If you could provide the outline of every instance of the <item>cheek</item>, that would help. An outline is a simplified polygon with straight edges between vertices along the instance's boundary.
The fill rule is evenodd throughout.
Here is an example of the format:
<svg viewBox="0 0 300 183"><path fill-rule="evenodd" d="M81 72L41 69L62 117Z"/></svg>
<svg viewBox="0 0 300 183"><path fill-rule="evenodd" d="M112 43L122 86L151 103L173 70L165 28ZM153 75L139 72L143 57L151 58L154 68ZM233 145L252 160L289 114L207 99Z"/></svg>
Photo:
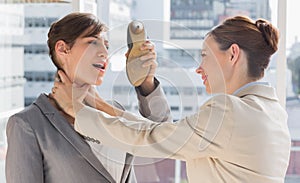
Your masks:
<svg viewBox="0 0 300 183"><path fill-rule="evenodd" d="M207 60L204 66L205 70L207 74L212 75L210 74L215 75L217 71L218 73L220 69L220 66L216 60L214 59L209 59L211 60Z"/></svg>
<svg viewBox="0 0 300 183"><path fill-rule="evenodd" d="M213 84L213 83L218 85L222 83L219 83L225 80L224 79L223 68L219 61L216 59L212 59L214 60L210 60L209 64L207 64L206 72L208 75L209 76L208 79L211 84Z"/></svg>
<svg viewBox="0 0 300 183"><path fill-rule="evenodd" d="M66 63L63 67L63 68L65 72L71 80L71 81L75 81L74 80L78 67L78 62L76 58L77 57L71 56L73 57L69 57L67 62Z"/></svg>
<svg viewBox="0 0 300 183"><path fill-rule="evenodd" d="M90 84L94 85L94 84L98 85L102 83L98 83L99 81L97 80L102 79L99 76L99 72L88 62L81 62L78 66L76 73L76 79L84 83Z"/></svg>

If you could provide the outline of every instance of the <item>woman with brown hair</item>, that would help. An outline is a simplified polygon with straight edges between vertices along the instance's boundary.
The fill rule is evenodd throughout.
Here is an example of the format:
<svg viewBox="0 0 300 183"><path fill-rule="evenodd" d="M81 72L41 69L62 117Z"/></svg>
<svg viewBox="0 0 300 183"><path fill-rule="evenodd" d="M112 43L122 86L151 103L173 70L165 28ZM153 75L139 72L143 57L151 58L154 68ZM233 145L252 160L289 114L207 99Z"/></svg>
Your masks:
<svg viewBox="0 0 300 183"><path fill-rule="evenodd" d="M66 112L75 116L75 129L82 133L100 140L104 144L118 148L138 156L180 159L186 162L188 179L192 183L204 182L215 183L231 183L235 182L246 183L283 183L289 160L290 148L290 137L287 125L287 113L280 105L274 88L265 83L259 82L264 75L265 70L269 64L271 55L276 52L279 37L277 29L268 21L261 19L255 21L243 16L237 16L228 19L210 31L205 38L201 52L202 61L196 72L200 74L207 92L214 95L199 108L198 112L174 123L159 123L138 117L130 113L121 111L103 102L100 98L96 98L98 103L97 110L84 105L79 98L90 97L83 92L68 103L69 107L62 99L71 87L70 82L66 76L62 74L63 83L55 82L56 92L54 97L59 104L63 106Z"/></svg>
<svg viewBox="0 0 300 183"><path fill-rule="evenodd" d="M102 145L99 141L89 137L81 135L74 130L74 118L66 113L59 107L51 96L43 93L38 97L34 103L27 107L22 111L10 117L7 126L7 137L8 147L6 159L6 177L7 183L17 183L21 182L28 183L56 183L60 182L69 183L84 183L89 182L93 183L116 182L136 182L131 164L133 159L132 155L114 148L110 148ZM94 15L87 13L71 13L52 24L48 34L48 40L49 54L57 69L62 70L72 81L75 87L80 87L84 85L101 85L104 75L108 67L108 42L105 37L106 27ZM144 82L140 87L136 88L137 93L140 103L140 109L147 118L167 120L158 114L149 110L153 104L148 102L154 97L159 97L164 95L159 85L153 75L148 75ZM153 73L156 68L156 54L154 49L154 45L150 42L146 41L141 48L141 50L150 50L148 54L140 57L141 61L152 69ZM164 103L163 97L156 105ZM165 108L166 114L170 114L168 108ZM117 107L122 108L119 104L113 102Z"/></svg>

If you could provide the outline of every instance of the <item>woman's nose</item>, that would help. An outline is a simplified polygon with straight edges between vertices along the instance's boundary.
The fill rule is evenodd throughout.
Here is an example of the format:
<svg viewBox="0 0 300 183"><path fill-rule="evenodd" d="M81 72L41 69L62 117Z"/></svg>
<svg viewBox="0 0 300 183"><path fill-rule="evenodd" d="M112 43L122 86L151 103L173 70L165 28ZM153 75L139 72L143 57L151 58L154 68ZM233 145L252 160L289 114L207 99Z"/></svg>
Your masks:
<svg viewBox="0 0 300 183"><path fill-rule="evenodd" d="M195 73L201 74L202 71L203 73L203 69L201 65L199 65L198 69L197 67L195 71L197 72Z"/></svg>
<svg viewBox="0 0 300 183"><path fill-rule="evenodd" d="M99 57L103 57L107 58L108 56L108 51L106 47L105 46L101 46L100 50L98 52L97 56Z"/></svg>

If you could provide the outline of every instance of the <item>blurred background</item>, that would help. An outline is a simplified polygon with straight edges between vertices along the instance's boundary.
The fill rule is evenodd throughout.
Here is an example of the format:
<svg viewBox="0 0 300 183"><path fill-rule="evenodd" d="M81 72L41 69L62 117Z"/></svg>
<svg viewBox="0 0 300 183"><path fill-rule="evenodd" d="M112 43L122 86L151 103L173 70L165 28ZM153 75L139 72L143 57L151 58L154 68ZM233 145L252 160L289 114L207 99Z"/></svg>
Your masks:
<svg viewBox="0 0 300 183"><path fill-rule="evenodd" d="M138 105L134 89L128 82L125 71L125 61L127 26L130 21L138 19L144 22L148 37L155 43L158 54L158 63L157 76L161 82L169 102L174 121L196 112L199 106L211 96L206 94L200 76L195 74L195 70L201 61L200 54L203 38L208 31L227 17L238 15L246 15L254 19L261 18L267 19L279 27L281 33L280 50L274 55L266 73L264 80L276 87L281 103L287 110L289 115L288 123L292 139L292 143L290 163L286 177L286 183L300 183L300 102L299 98L300 88L300 43L298 39L300 31L297 21L299 14L300 0L294 0L158 0L68 0L64 1L54 0L0 0L0 154L0 182L5 182L5 173L6 137L5 130L8 117L32 103L40 93L49 93L52 87L56 70L49 57L46 43L48 30L52 22L73 11L90 12L98 16L110 29L108 33L110 45L110 67L106 74L103 84L97 88L103 98L118 100L127 110L138 113ZM157 160L145 163L141 161L142 166L136 165L136 171L138 182L161 183L180 183L187 182L186 173L184 162L172 160Z"/></svg>

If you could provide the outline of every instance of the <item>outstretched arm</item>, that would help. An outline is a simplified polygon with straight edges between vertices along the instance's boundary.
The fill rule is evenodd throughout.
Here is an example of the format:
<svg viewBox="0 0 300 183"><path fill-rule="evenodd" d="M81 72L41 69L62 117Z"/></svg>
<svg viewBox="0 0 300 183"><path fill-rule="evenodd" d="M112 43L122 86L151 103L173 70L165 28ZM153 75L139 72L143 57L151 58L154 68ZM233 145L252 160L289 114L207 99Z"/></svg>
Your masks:
<svg viewBox="0 0 300 183"><path fill-rule="evenodd" d="M122 116L115 117L89 107L85 106L77 113L75 120L75 129L83 134L87 134L92 137L100 140L102 144L114 147L130 153L136 156L158 158L168 158L185 160L204 157L213 151L215 152L220 151L223 147L224 141L227 141L227 138L221 137L219 132L214 128L222 129L221 124L224 114L220 113L220 109L216 108L212 109L210 106L204 107L204 109L193 115L180 120L176 123L168 122L163 123L151 121L142 117L137 116L128 112L124 112ZM216 136L210 136L215 129ZM214 116L208 115L210 112L214 114ZM213 126L209 124L213 122Z"/></svg>
<svg viewBox="0 0 300 183"><path fill-rule="evenodd" d="M210 150L217 151L223 148L222 144L228 139L220 135L219 131L222 125L232 125L229 123L222 123L227 116L226 111L223 107L226 106L222 96L217 98L220 101L216 101L216 97L202 106L198 113L180 120L176 123L168 122L163 123L152 121L118 109L100 99L95 100L95 104L100 110L83 105L81 94L80 97L73 99L72 105L76 105L78 107L73 107L75 120L75 129L81 133L100 140L103 145L113 146L122 150L138 156L159 158L192 159L207 156ZM223 129L230 129L228 126ZM79 93L84 90L79 89ZM226 137L231 135L225 134ZM67 77L63 75L61 77Z"/></svg>

